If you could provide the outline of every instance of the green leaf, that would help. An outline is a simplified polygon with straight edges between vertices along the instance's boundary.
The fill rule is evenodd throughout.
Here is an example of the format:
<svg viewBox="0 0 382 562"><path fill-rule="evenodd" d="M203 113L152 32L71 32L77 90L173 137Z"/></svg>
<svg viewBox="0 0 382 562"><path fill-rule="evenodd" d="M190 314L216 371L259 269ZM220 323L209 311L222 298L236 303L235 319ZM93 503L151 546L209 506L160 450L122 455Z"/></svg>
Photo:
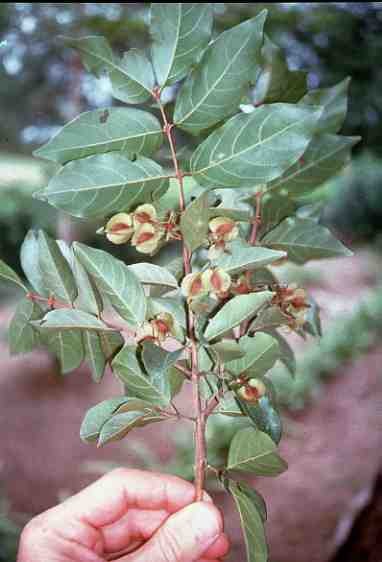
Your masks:
<svg viewBox="0 0 382 562"><path fill-rule="evenodd" d="M243 358L232 361L226 364L226 369L234 375L239 375L248 372L248 375L255 377L265 374L268 370L272 368L274 364L279 357L279 348L278 343L271 335L264 333L257 333L254 337L244 336L240 339L240 347L245 354Z"/></svg>
<svg viewBox="0 0 382 562"><path fill-rule="evenodd" d="M180 226L184 241L191 253L198 248L207 240L209 219L208 198L208 193L205 192L188 206L181 217Z"/></svg>
<svg viewBox="0 0 382 562"><path fill-rule="evenodd" d="M114 55L108 42L104 37L98 36L91 36L78 39L70 38L63 38L67 45L76 49L81 53L83 62L87 70L93 72L98 78L105 69L108 72L112 87L112 93L115 98L127 103L143 103L149 99L155 83L153 71L151 64L142 52L136 49L132 49L124 54L123 58L121 59Z"/></svg>
<svg viewBox="0 0 382 562"><path fill-rule="evenodd" d="M37 293L41 296L49 297L49 290L45 283L45 279L42 271L39 257L40 255L40 246L37 231L29 230L22 244L20 252L20 261L25 274L29 282Z"/></svg>
<svg viewBox="0 0 382 562"><path fill-rule="evenodd" d="M298 264L302 264L312 259L316 259L343 256L351 256L352 252L333 236L327 228L310 219L301 219L294 217L289 217L283 221L263 238L262 243L269 247L287 252L288 259Z"/></svg>
<svg viewBox="0 0 382 562"><path fill-rule="evenodd" d="M72 248L63 240L57 240L57 243L63 255L68 262L73 273L78 290L78 294L74 303L76 308L97 316L99 316L103 310L103 302L98 290L83 267L75 256Z"/></svg>
<svg viewBox="0 0 382 562"><path fill-rule="evenodd" d="M307 72L301 71L290 71L289 69L282 50L265 35L264 44L262 51L263 63L263 70L257 81L254 96L254 104L281 102L296 103L304 95L307 90Z"/></svg>
<svg viewBox="0 0 382 562"><path fill-rule="evenodd" d="M274 338L276 339L279 345L280 350L280 354L279 359L287 368L291 375L294 375L296 371L296 360L294 352L287 340L274 329L267 329L266 332L270 334Z"/></svg>
<svg viewBox="0 0 382 562"><path fill-rule="evenodd" d="M317 132L332 133L337 133L341 128L346 117L348 101L348 93L350 78L347 78L332 87L313 90L308 92L299 102L300 105L305 105L322 106L324 110L318 123L318 127Z"/></svg>
<svg viewBox="0 0 382 562"><path fill-rule="evenodd" d="M129 411L122 413L118 413L114 415L103 425L99 435L97 446L100 447L110 442L120 440L126 436L132 429L144 426L154 422L158 422L167 419L166 417L162 416L158 413L150 411Z"/></svg>
<svg viewBox="0 0 382 562"><path fill-rule="evenodd" d="M233 360L237 359L242 358L245 354L241 347L235 340L225 339L210 346L210 350L217 355L222 363L227 363Z"/></svg>
<svg viewBox="0 0 382 562"><path fill-rule="evenodd" d="M56 241L51 238L44 232L40 230L37 237L38 247L39 270L42 276L44 284L50 295L68 304L72 304L78 293L76 283L71 269L67 261L62 254Z"/></svg>
<svg viewBox="0 0 382 562"><path fill-rule="evenodd" d="M92 373L92 378L94 382L100 382L104 374L106 366L106 358L102 346L100 337L98 333L94 331L86 330L83 335L83 340L85 351L85 359L89 362Z"/></svg>
<svg viewBox="0 0 382 562"><path fill-rule="evenodd" d="M234 240L234 241L226 245L226 253L214 261L214 265L223 269L230 274L236 274L241 272L263 267L281 259L286 256L286 252L280 252L257 246L252 246L242 240Z"/></svg>
<svg viewBox="0 0 382 562"><path fill-rule="evenodd" d="M141 284L133 272L121 261L104 251L94 249L79 243L73 245L74 253L88 273L92 276L101 293L107 296L111 304L121 317L133 326L141 325L145 319L146 311L146 298Z"/></svg>
<svg viewBox="0 0 382 562"><path fill-rule="evenodd" d="M270 436L273 441L277 444L279 443L282 435L282 423L278 412L270 396L266 395L261 397L255 405L235 397L242 411L254 424L256 428Z"/></svg>
<svg viewBox="0 0 382 562"><path fill-rule="evenodd" d="M250 79L250 73L259 60L264 22L266 17L266 11L262 11L257 17L244 22L222 33L218 37L206 50L199 65L194 69L185 82L181 89L176 102L174 117L175 124L185 131L196 134L208 128L237 111L241 100L249 85Z"/></svg>
<svg viewBox="0 0 382 562"><path fill-rule="evenodd" d="M128 402L130 399L123 395L122 397L114 398L103 401L88 410L83 420L80 431L80 436L83 441L89 442L97 440L102 427L106 422L118 409L122 405Z"/></svg>
<svg viewBox="0 0 382 562"><path fill-rule="evenodd" d="M140 262L135 264L129 265L128 268L139 280L143 285L147 285L155 287L162 287L169 290L176 289L178 288L178 282L172 273L165 268L151 263Z"/></svg>
<svg viewBox="0 0 382 562"><path fill-rule="evenodd" d="M275 227L286 217L294 214L296 210L296 203L288 197L288 195L282 191L278 191L276 192L268 192L264 193L261 199L261 222L258 231L258 239L260 239L269 231Z"/></svg>
<svg viewBox="0 0 382 562"><path fill-rule="evenodd" d="M254 473L259 476L276 476L287 470L287 464L277 453L277 448L275 444L267 434L252 428L244 428L236 433L231 443L229 451L227 470L231 470Z"/></svg>
<svg viewBox="0 0 382 562"><path fill-rule="evenodd" d="M152 202L166 190L168 185L168 178L157 163L140 155L135 161L131 161L126 155L115 152L92 156L68 163L51 179L46 189L37 196L46 199L50 204L75 216L84 218L101 217L114 212L127 211L132 207L147 202Z"/></svg>
<svg viewBox="0 0 382 562"><path fill-rule="evenodd" d="M289 104L274 104L257 108L250 114L241 114L233 117L198 146L191 159L191 170L196 181L205 187L248 187L252 188L256 185L266 183L282 175L305 151L314 133L316 125L321 113L321 109L314 110Z"/></svg>
<svg viewBox="0 0 382 562"><path fill-rule="evenodd" d="M63 331L55 330L45 330L42 334L43 343L56 357L60 364L62 373L65 374L75 369L80 366L84 358L84 349L81 331L75 330L67 330Z"/></svg>
<svg viewBox="0 0 382 562"><path fill-rule="evenodd" d="M117 99L130 104L135 104L142 103L151 99L155 81L152 65L143 52L137 49L131 49L125 53L122 58L118 63L117 68L109 69L109 75L112 87L112 95Z"/></svg>
<svg viewBox="0 0 382 562"><path fill-rule="evenodd" d="M150 342L145 342L142 346L142 360L146 371L152 383L161 390L162 394L166 395L168 403L172 397L169 371L171 368L182 355L184 351L183 348L173 352L169 352ZM176 388L176 382L174 379L173 382Z"/></svg>
<svg viewBox="0 0 382 562"><path fill-rule="evenodd" d="M267 191L286 190L289 197L299 197L310 194L314 189L326 181L342 169L349 160L351 152L351 148L359 141L359 137L348 137L332 135L319 135L312 140L302 158L287 170L285 174L268 184Z"/></svg>
<svg viewBox="0 0 382 562"><path fill-rule="evenodd" d="M186 76L191 66L196 63L210 39L213 20L213 8L212 4L188 3L151 3L151 12L150 32L153 38L152 53L153 64L158 84L162 87L178 81Z"/></svg>
<svg viewBox="0 0 382 562"><path fill-rule="evenodd" d="M112 331L114 332L97 332L100 339L102 349L107 361L111 361L114 357L117 352L122 348L124 344L124 340L120 333Z"/></svg>
<svg viewBox="0 0 382 562"><path fill-rule="evenodd" d="M108 109L100 109L83 113L67 124L46 144L33 153L34 155L43 158L62 164L92 155L114 151L121 151L131 154L142 154L150 157L162 144L163 134L159 121L151 114L141 110L130 108L110 108Z"/></svg>
<svg viewBox="0 0 382 562"><path fill-rule="evenodd" d="M245 541L247 558L247 562L267 562L268 558L268 550L263 521L263 513L259 508L258 502L254 500L253 496L247 492L247 486L231 481L228 488L232 495L239 513L241 523Z"/></svg>
<svg viewBox="0 0 382 562"><path fill-rule="evenodd" d="M260 312L253 322L250 327L250 331L261 331L266 330L270 328L276 328L280 326L287 325L291 322L291 317L286 314L281 310L279 306L274 305Z"/></svg>
<svg viewBox="0 0 382 562"><path fill-rule="evenodd" d="M272 298L272 293L267 290L262 292L236 296L225 304L209 322L204 335L207 340L212 340L223 335L230 330L244 321L248 319L253 315Z"/></svg>
<svg viewBox="0 0 382 562"><path fill-rule="evenodd" d="M140 366L136 353L136 347L127 345L116 355L112 363L112 368L123 382L127 390L133 397L137 397L150 403L162 406L168 406L171 398L169 380L165 377L161 377L156 371L153 378L146 374Z"/></svg>
<svg viewBox="0 0 382 562"><path fill-rule="evenodd" d="M38 321L38 324L41 329L45 330L71 330L75 329L81 330L104 331L113 331L113 329L109 327L103 322L94 316L83 311L72 309L61 308L48 312L41 321ZM38 325L36 321L34 325Z"/></svg>
<svg viewBox="0 0 382 562"><path fill-rule="evenodd" d="M231 392L219 400L219 405L215 408L214 413L224 415L231 417L240 417L244 416L243 412L239 407L237 402Z"/></svg>
<svg viewBox="0 0 382 562"><path fill-rule="evenodd" d="M10 323L8 337L11 355L27 353L41 346L41 340L39 332L29 323L42 318L44 311L35 303L29 299L23 298L18 304L14 315Z"/></svg>
<svg viewBox="0 0 382 562"><path fill-rule="evenodd" d="M12 268L7 265L3 260L0 260L0 279L3 279L10 282L14 283L20 287L25 291L27 291L26 287L16 272L14 272Z"/></svg>

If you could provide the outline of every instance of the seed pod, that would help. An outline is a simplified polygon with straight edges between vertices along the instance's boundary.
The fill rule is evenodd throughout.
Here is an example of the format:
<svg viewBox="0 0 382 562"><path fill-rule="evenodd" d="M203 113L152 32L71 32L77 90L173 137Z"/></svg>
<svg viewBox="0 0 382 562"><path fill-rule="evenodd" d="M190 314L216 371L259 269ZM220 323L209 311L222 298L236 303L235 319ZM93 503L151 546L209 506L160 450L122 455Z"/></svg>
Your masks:
<svg viewBox="0 0 382 562"><path fill-rule="evenodd" d="M218 296L222 296L223 294L227 292L231 285L231 278L229 274L225 272L222 268L216 268L212 269L207 269L202 275L204 283L208 290Z"/></svg>
<svg viewBox="0 0 382 562"><path fill-rule="evenodd" d="M148 254L152 255L155 251L159 249L161 241L163 237L163 232L158 226L149 223L145 223L135 230L134 235L132 239L132 245L135 246L137 251L141 253Z"/></svg>
<svg viewBox="0 0 382 562"><path fill-rule="evenodd" d="M230 241L238 237L239 231L237 225L235 221L227 217L216 217L209 222L209 228L212 233L214 238L226 241Z"/></svg>
<svg viewBox="0 0 382 562"><path fill-rule="evenodd" d="M266 394L266 388L264 384L260 379L252 378L244 385L238 389L237 393L239 397L247 402L255 403L262 397Z"/></svg>
<svg viewBox="0 0 382 562"><path fill-rule="evenodd" d="M197 273L193 273L186 275L183 279L181 286L183 294L189 299L190 299L207 294L208 290L206 286L204 278L202 273L198 272Z"/></svg>
<svg viewBox="0 0 382 562"><path fill-rule="evenodd" d="M154 318L156 319L151 320L151 324L153 328L153 333L154 337L160 341L165 340L167 336L171 333L174 325L174 321L172 315L168 313L160 313Z"/></svg>
<svg viewBox="0 0 382 562"><path fill-rule="evenodd" d="M157 219L157 215L156 210L154 206L150 204L145 204L138 206L135 210L133 214L133 220L135 228L140 228L144 224L150 224L155 223Z"/></svg>
<svg viewBox="0 0 382 562"><path fill-rule="evenodd" d="M108 240L115 244L122 244L127 242L131 237L134 231L133 226L133 221L131 215L127 213L118 213L109 220L104 229L106 236Z"/></svg>

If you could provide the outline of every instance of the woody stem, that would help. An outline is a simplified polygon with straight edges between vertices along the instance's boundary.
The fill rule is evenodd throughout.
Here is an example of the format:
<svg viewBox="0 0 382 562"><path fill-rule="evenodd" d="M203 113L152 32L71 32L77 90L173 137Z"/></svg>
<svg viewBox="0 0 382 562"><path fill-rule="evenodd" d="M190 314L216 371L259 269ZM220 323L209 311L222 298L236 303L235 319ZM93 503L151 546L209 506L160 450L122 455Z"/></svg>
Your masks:
<svg viewBox="0 0 382 562"><path fill-rule="evenodd" d="M203 492L207 459L205 431L206 425L206 417L202 408L199 384L199 380L200 376L198 364L198 352L194 329L194 318L193 313L187 305L187 332L188 338L191 344L191 371L192 397L194 409L195 421L195 488L196 490L195 501L201 501L203 497ZM176 153L175 141L173 135L174 124L168 122L167 116L163 106L160 100L160 92L154 89L153 96L157 103L163 120L163 130L167 138L171 153L172 160L176 176L179 186L179 205L181 213L185 212L186 207L183 181L184 175L180 169ZM182 251L185 276L192 272L191 262L191 254L184 242Z"/></svg>

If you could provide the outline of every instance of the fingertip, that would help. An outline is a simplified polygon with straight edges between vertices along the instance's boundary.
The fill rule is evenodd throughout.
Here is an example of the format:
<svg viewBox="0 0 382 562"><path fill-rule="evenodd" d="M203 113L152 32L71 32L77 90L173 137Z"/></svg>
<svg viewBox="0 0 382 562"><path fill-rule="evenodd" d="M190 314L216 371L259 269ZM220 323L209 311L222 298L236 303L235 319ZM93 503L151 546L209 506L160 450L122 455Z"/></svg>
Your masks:
<svg viewBox="0 0 382 562"><path fill-rule="evenodd" d="M218 538L208 549L204 554L204 557L209 560L213 560L217 558L221 558L227 555L230 549L230 543L228 538L225 534L221 534Z"/></svg>

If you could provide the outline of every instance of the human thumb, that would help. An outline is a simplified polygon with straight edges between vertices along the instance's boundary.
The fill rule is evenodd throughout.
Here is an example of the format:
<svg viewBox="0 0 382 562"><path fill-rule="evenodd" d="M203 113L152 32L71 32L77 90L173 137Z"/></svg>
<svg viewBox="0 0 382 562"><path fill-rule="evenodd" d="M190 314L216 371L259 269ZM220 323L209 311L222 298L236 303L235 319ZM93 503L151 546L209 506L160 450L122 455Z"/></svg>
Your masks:
<svg viewBox="0 0 382 562"><path fill-rule="evenodd" d="M134 553L120 559L119 562L146 562L150 561L161 562L195 562L199 560L210 546L216 541L223 531L223 524L221 514L211 503L199 502L190 505L169 517L164 524L151 539L144 546Z"/></svg>

